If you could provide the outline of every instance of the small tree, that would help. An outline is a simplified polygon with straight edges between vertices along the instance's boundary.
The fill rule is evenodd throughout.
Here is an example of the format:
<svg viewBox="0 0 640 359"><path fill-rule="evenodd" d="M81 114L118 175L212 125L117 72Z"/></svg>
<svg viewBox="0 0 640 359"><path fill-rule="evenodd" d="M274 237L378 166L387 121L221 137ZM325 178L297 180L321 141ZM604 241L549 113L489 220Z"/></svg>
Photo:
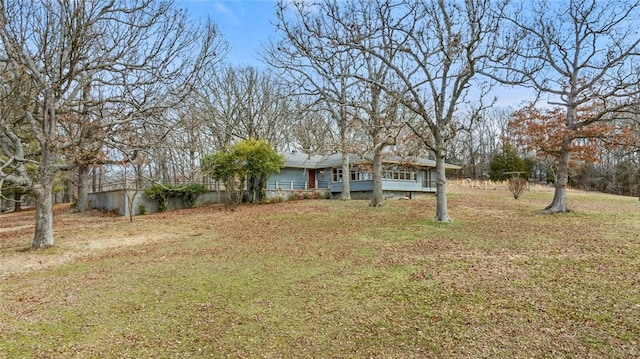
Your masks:
<svg viewBox="0 0 640 359"><path fill-rule="evenodd" d="M202 163L202 172L225 184L226 205L236 205L242 198L241 193L246 182L248 191L247 202L257 202L263 199L268 176L279 172L284 165L284 158L271 148L268 142L262 140L251 139L241 141L227 149L204 157Z"/></svg>
<svg viewBox="0 0 640 359"><path fill-rule="evenodd" d="M206 174L223 183L225 188L225 202L226 206L233 206L240 202L240 196L238 196L236 188L242 188L244 181L236 176L240 170L239 161L233 151L229 150L227 151L223 150L207 156L203 158L201 168L202 173ZM241 182L236 184L237 179Z"/></svg>
<svg viewBox="0 0 640 359"><path fill-rule="evenodd" d="M280 170L284 165L284 158L280 155L264 140L249 139L240 142L235 145L235 150L240 161L241 169L247 182L247 189L249 193L249 201L253 203L257 202L263 199L265 195L266 182L269 175L280 172Z"/></svg>
<svg viewBox="0 0 640 359"><path fill-rule="evenodd" d="M640 93L640 73L637 68L640 49L640 38L637 33L640 22L640 1L634 0L608 1L560 1L539 0L535 1L511 1L505 13L505 22L512 27L501 32L503 52L493 59L494 66L483 73L507 84L524 86L536 91L538 99L548 98L548 104L557 106L556 116L560 118L556 127L547 126L544 133L558 139L555 154L557 166L555 177L553 201L545 208L544 213L559 213L568 211L566 189L569 181L570 163L576 155L575 147L583 145L584 132L589 132L610 124L636 110ZM619 133L611 133L606 137L617 138ZM548 115L549 111L542 111L542 115Z"/></svg>
<svg viewBox="0 0 640 359"><path fill-rule="evenodd" d="M521 195L526 190L528 183L524 178L518 177L513 177L509 179L508 187L514 198L514 199L518 199Z"/></svg>
<svg viewBox="0 0 640 359"><path fill-rule="evenodd" d="M586 106L578 108L574 119L584 124L577 126L569 125L566 121L566 111L560 107L541 109L531 104L514 112L508 124L509 135L514 144L524 151L534 153L538 161L544 161L548 176L552 178L554 182L558 182L558 176L566 175L567 185L576 185L571 178L572 173L585 164L602 162L602 158L607 151L623 150L636 141L633 126L624 120L596 121L590 122L598 111L598 107ZM567 166L563 170L560 166ZM561 170L567 173L560 174Z"/></svg>
<svg viewBox="0 0 640 359"><path fill-rule="evenodd" d="M503 152L494 154L490 163L489 178L493 181L503 181L509 179L509 173L521 172L526 173L526 166L525 162L512 147L507 144L503 148Z"/></svg>

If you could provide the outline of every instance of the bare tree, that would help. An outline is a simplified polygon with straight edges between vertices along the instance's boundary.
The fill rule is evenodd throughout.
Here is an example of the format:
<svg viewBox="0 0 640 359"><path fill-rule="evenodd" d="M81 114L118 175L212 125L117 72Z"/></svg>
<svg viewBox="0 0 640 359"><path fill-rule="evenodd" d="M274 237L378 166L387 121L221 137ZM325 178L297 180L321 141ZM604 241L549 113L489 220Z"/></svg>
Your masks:
<svg viewBox="0 0 640 359"><path fill-rule="evenodd" d="M164 184L172 180L195 182L201 181L200 164L202 157L216 150L216 142L213 135L209 130L207 119L196 114L195 108L200 105L197 94L183 109L176 111L172 129L167 134L165 139L158 145L150 149L151 156L157 164L162 163L164 167L163 171L158 171L162 176L153 178ZM170 166L172 170L168 171Z"/></svg>
<svg viewBox="0 0 640 359"><path fill-rule="evenodd" d="M277 52L272 48L267 52L271 57L265 60L271 64L292 74L305 95L317 95L336 120L340 142L339 147L343 153L342 176L343 186L342 199L349 197L351 172L347 154L371 152L373 156L373 194L370 205L376 207L383 204L382 185L382 158L385 147L394 144L399 131L399 102L393 96L389 96L387 88L395 81L391 78L393 73L381 59L351 44L352 39L361 39L363 47L375 47L377 38L364 36L375 31L391 20L390 14L382 11L377 4L366 1L328 1L315 4L296 3L292 8L293 26L284 5L280 5L278 27L284 35L284 40L278 43ZM385 57L392 58L401 50L391 47L386 47ZM355 136L357 141L348 141Z"/></svg>
<svg viewBox="0 0 640 359"><path fill-rule="evenodd" d="M215 141L216 148L210 148L208 154L223 148L239 140L246 139L264 139L280 150L289 143L289 133L285 130L290 126L295 109L286 89L273 73L253 67L245 67L237 68L228 66L217 73L209 74L208 81L198 90L197 103L193 107L190 116L199 118Z"/></svg>
<svg viewBox="0 0 640 359"><path fill-rule="evenodd" d="M436 169L437 206L435 220L440 221L450 221L447 206L445 164L447 144L465 124L456 119L462 108L469 113L476 113L492 104L482 102L490 88L489 84L482 82L477 74L485 66L485 62L493 50L494 38L498 32L498 23L493 15L501 10L494 8L494 2L487 0L469 0L458 2L436 1L423 2L403 1L377 1L378 15L386 19L374 32L351 38L348 45L377 57L387 66L399 83L391 87L383 82L375 84L395 95L400 103L411 111L419 121L409 124L425 145L435 155ZM365 46L361 36L374 38L375 47ZM395 50L396 57L388 57L389 49ZM474 103L469 99L472 94L476 95Z"/></svg>
<svg viewBox="0 0 640 359"><path fill-rule="evenodd" d="M267 45L262 56L265 62L282 72L290 82L291 86L298 90L295 94L307 97L314 97L323 104L322 109L330 114L338 128L339 149L342 154L342 201L351 199L349 153L353 151L350 140L352 132L353 116L354 109L348 105L355 102L352 90L359 81L348 75L356 64L354 55L347 48L336 43L334 39L346 36L344 30L334 26L330 17L322 15L325 10L336 7L336 1L313 4L302 2L279 1L276 13L277 17L276 27L281 37L277 42Z"/></svg>
<svg viewBox="0 0 640 359"><path fill-rule="evenodd" d="M346 73L336 74L338 78L344 77L355 81L350 89L350 97L354 101L348 104L353 110L355 115L352 127L358 138L358 145L353 146L352 152L372 153L372 174L373 190L370 206L375 207L382 206L383 202L382 180L383 174L383 154L387 146L394 145L402 127L400 119L401 110L398 100L387 92L396 81L392 78L393 73L383 61L368 52L348 44L353 39L358 38L364 48L374 48L379 38L362 35L372 33L393 21L389 13L375 3L364 1L354 1L350 2L324 2L317 5L316 11L324 17L324 27L316 30L323 35L325 43L334 44L343 44L340 54L349 58L351 66L345 67ZM398 49L387 46L385 56L391 58L397 56ZM385 27L393 33L395 27ZM389 34L383 41L393 36ZM379 85L385 83L385 88Z"/></svg>
<svg viewBox="0 0 640 359"><path fill-rule="evenodd" d="M343 7L341 11L336 4L327 15L332 18L333 22L342 26L350 39L359 37L362 47L355 48L354 55L361 65L354 68L350 75L362 81L358 87L360 91L356 97L358 101L352 105L361 110L365 115L358 117L361 126L366 134L371 145L368 146L373 154L372 178L373 186L373 193L370 203L371 207L378 207L383 205L383 192L382 188L383 172L383 157L385 148L394 144L404 125L402 117L403 109L397 97L393 96L398 91L392 87L398 79L392 78L394 74L382 59L361 48L371 49L376 47L378 39L383 43L382 50L383 56L389 59L398 56L399 49L389 45L388 41L394 37L393 32L397 29L393 24L394 20L387 8L377 6L377 4L366 1ZM375 33L376 29L384 29L385 35L379 38L375 36L363 37L362 34L370 34ZM333 40L338 43L350 40L344 38Z"/></svg>
<svg viewBox="0 0 640 359"><path fill-rule="evenodd" d="M29 124L23 121L22 110L23 104L29 101L35 90L27 76L16 76L10 72L11 65L3 61L0 73L0 145L2 152L0 159L0 197L13 202L16 210L20 209L20 203L16 193L12 198L7 198L5 194L12 193L14 189L20 189L15 193L28 191L31 186L30 178L33 174L32 165L29 159L30 155L28 144L35 141L30 130ZM7 58L5 53L2 58Z"/></svg>
<svg viewBox="0 0 640 359"><path fill-rule="evenodd" d="M131 33L130 25L111 28L119 42L112 45L110 60L116 62L110 65L107 59L104 65L82 75L84 87L76 108L82 119L81 133L86 133L89 141L84 141L82 146L75 146L78 162L79 183L84 183L82 174L90 167L102 164L118 163L137 160L136 155L144 152L148 155L172 138L168 137L185 120L181 115L193 96L205 72L214 71L226 53L228 45L221 37L216 25L210 21L194 22L188 18L184 12L171 10L171 1L159 6L157 10L164 13L156 13L157 24L152 16L144 20L132 19L134 27L144 26L150 28L139 32L132 31L135 36L127 38L127 33ZM81 190L87 186L78 186L78 210L87 204ZM148 40L147 36L154 27L160 28L161 39ZM123 47L143 48L150 47L148 51L123 52ZM191 149L199 142L194 135L188 143Z"/></svg>
<svg viewBox="0 0 640 359"><path fill-rule="evenodd" d="M218 57L219 34L211 23L203 33L188 25L186 15L172 8L171 2L158 2L150 0L124 0L81 2L54 1L36 2L18 0L0 3L0 39L3 66L9 74L10 86L26 75L31 92L24 92L18 116L13 118L29 136L22 136L1 117L0 124L4 137L2 149L7 159L2 161L3 170L0 180L31 187L36 201L36 225L32 248L41 248L53 245L52 187L55 174L59 171L72 169L80 163L69 156L93 132L86 129L87 123L121 133L144 130L144 121L161 119L161 111L171 105L166 100L184 98L191 90L192 79L198 78L198 70ZM36 176L30 176L25 170L28 162L37 167Z"/></svg>
<svg viewBox="0 0 640 359"><path fill-rule="evenodd" d="M334 123L331 118L331 114L323 110L321 104L319 107L317 101L310 100L306 102L303 96L298 96L294 106L296 110L294 113L295 118L292 124L291 131L291 144L294 149L299 149L308 154L325 154L337 147L336 144L340 142L336 137L337 132L334 127Z"/></svg>
<svg viewBox="0 0 640 359"><path fill-rule="evenodd" d="M551 105L561 106L566 109L565 124L568 130L558 157L554 198L545 211L549 213L568 212L566 193L572 148L574 140L571 131L577 131L596 122L611 121L621 117L635 105L640 91L640 73L637 68L640 51L640 37L636 34L640 23L640 1L618 1L614 2L591 0L583 1L571 0L562 2L546 1L516 2L505 20L513 27L504 34L504 52L496 60L495 68L487 74L508 84L518 84L534 89L540 98L546 98ZM580 108L589 108L590 116L579 116Z"/></svg>
<svg viewBox="0 0 640 359"><path fill-rule="evenodd" d="M507 123L512 110L504 108L491 107L478 114L479 118L475 119L468 117L464 117L460 120L464 123L463 130L458 132L456 137L450 142L448 153L458 160L463 166L461 175L476 179L488 176L489 164L493 155L501 151L503 146L503 142L506 136L507 127Z"/></svg>

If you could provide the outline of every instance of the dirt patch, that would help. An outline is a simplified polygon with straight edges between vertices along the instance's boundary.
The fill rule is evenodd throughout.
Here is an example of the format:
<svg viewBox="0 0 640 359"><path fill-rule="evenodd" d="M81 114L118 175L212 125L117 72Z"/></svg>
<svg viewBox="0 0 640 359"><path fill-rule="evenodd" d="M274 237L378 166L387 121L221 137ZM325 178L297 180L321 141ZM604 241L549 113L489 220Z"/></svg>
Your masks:
<svg viewBox="0 0 640 359"><path fill-rule="evenodd" d="M165 239L166 236L149 235L143 230L136 235L132 229L137 223L144 224L150 220L142 217L132 224L128 223L125 217L114 217L107 213L92 211L82 214L73 213L68 205L55 205L54 210L54 234L56 246L50 249L35 251L30 251L30 245L34 229L35 211L10 212L0 215L0 278L13 274L40 270L70 262L79 258L94 255L107 250L112 250L116 248L142 245Z"/></svg>
<svg viewBox="0 0 640 359"><path fill-rule="evenodd" d="M114 216L110 213L92 210L82 214L74 213L68 205L55 205L54 210L54 227L55 247L45 250L33 251L29 250L34 230L34 211L0 214L0 278L15 274L41 270L84 258L102 255L108 251L117 251L127 248L174 240L178 238L199 236L213 231L223 237L241 240L259 239L272 233L279 228L278 219L279 215L297 215L301 217L313 215L326 215L329 210L323 206L301 201L294 205L290 203L281 203L267 206L255 205L240 206L231 212L214 206L168 212L136 217L132 223L127 217ZM271 231L255 231L247 233L246 229L254 225L258 228L271 228ZM276 218L257 225L257 220L266 215Z"/></svg>

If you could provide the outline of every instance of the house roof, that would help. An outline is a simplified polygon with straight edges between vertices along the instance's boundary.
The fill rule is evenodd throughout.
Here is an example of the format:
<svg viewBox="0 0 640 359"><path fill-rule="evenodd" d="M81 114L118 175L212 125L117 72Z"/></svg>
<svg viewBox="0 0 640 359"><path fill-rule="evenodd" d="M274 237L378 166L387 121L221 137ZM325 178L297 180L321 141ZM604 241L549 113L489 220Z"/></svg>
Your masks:
<svg viewBox="0 0 640 359"><path fill-rule="evenodd" d="M300 168L318 168L320 164L326 156L317 155L313 155L302 153L295 152L293 153L284 153L283 156L285 159L285 167Z"/></svg>
<svg viewBox="0 0 640 359"><path fill-rule="evenodd" d="M342 154L322 155L311 155L303 153L283 153L285 160L285 167L296 168L303 168L316 169L341 166L342 160ZM416 156L404 157L389 155L383 156L383 163L417 166L422 167L436 167L436 162L432 160ZM374 155L368 154L363 157L353 154L349 154L349 160L351 164L366 163L371 163ZM445 169L460 169L461 166L445 163Z"/></svg>

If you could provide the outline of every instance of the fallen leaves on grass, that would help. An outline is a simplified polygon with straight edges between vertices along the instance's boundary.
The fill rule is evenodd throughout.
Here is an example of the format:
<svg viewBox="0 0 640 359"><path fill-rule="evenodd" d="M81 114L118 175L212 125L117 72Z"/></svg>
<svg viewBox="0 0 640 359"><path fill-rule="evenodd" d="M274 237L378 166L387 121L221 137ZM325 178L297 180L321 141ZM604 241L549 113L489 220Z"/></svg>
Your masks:
<svg viewBox="0 0 640 359"><path fill-rule="evenodd" d="M516 202L506 190L486 190L452 187L449 200L453 224L434 223L435 199L389 202L382 208L370 209L366 202L310 201L238 207L234 212L208 207L136 217L132 224L126 219L60 212L56 214L57 247L47 251L21 252L14 249L29 242L28 228L16 229L16 237L1 237L0 246L0 311L5 315L0 323L0 356L149 357L386 357L411 358L446 357L638 357L640 298L637 294L640 244L637 202L618 197L570 193L573 213L549 216L539 214L553 194L549 192L530 193ZM0 229L29 225L28 219L1 215ZM32 260L40 265L26 268ZM11 260L22 269L12 269Z"/></svg>

